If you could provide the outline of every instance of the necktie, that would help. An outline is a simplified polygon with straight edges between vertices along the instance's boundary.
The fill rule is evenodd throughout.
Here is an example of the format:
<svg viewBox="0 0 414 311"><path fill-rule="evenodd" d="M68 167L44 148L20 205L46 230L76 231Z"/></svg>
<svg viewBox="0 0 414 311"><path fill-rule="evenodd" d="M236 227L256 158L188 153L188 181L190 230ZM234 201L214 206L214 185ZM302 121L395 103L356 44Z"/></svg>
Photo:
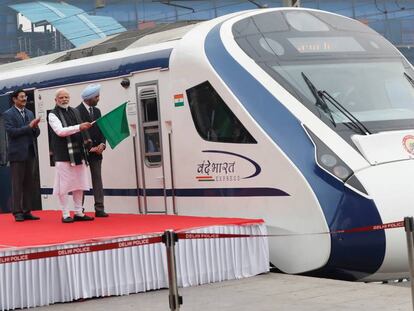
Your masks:
<svg viewBox="0 0 414 311"><path fill-rule="evenodd" d="M94 116L93 107L89 107L89 114L92 122L93 120L94 122Z"/></svg>
<svg viewBox="0 0 414 311"><path fill-rule="evenodd" d="M25 114L24 110L20 110L21 115L23 119L24 121L25 119Z"/></svg>

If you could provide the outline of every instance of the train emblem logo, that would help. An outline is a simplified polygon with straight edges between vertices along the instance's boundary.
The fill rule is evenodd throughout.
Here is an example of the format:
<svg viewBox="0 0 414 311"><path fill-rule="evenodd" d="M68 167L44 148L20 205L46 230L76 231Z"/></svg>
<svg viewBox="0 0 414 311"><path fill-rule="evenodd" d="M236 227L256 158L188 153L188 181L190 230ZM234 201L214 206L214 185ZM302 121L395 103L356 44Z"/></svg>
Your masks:
<svg viewBox="0 0 414 311"><path fill-rule="evenodd" d="M407 152L413 155L414 155L414 135L407 135L403 138L402 142L404 147Z"/></svg>
<svg viewBox="0 0 414 311"><path fill-rule="evenodd" d="M242 155L227 151L211 150L203 150L202 153L225 155L229 159L217 161L210 159L205 159L201 162L197 164L197 169L196 179L199 181L227 181L234 182L255 177L261 173L261 166L253 160ZM247 165L240 162L244 161L248 163L247 167L251 167L251 170L249 174L244 173Z"/></svg>

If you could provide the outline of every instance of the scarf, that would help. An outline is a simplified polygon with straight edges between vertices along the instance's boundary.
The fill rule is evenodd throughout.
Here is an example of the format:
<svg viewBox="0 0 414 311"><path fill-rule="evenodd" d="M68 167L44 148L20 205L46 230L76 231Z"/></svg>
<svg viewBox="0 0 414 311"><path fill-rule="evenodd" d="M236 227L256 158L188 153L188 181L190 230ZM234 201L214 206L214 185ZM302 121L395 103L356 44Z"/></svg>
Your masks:
<svg viewBox="0 0 414 311"><path fill-rule="evenodd" d="M87 131L81 132L83 142L79 148L75 148L79 144L74 144L70 136L66 136L68 152L70 160L71 166L75 166L81 164L76 162L75 157L75 153L80 152L83 157L85 161L86 165L89 165L87 158L87 151L85 148L85 144L91 140ZM68 123L63 114L62 111L63 108L58 106L56 110L62 123L63 127L68 127ZM77 110L70 107L67 108L68 113L72 112L75 117L77 124L81 124L82 122Z"/></svg>

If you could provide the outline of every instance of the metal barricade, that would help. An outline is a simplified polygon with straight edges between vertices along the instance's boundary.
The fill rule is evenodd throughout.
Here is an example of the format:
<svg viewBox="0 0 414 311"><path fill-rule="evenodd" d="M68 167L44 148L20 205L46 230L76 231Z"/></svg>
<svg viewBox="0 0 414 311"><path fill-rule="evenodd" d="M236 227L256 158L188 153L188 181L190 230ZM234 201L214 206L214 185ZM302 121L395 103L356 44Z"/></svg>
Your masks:
<svg viewBox="0 0 414 311"><path fill-rule="evenodd" d="M163 233L162 240L165 245L166 245L167 257L168 272L169 290L169 303L171 311L178 311L180 308L180 306L183 302L182 296L179 296L178 290L177 279L176 265L175 254L175 244L178 240L177 234L171 230L168 230Z"/></svg>
<svg viewBox="0 0 414 311"><path fill-rule="evenodd" d="M407 245L408 261L410 276L411 289L411 293L413 309L414 311L414 253L413 236L414 232L413 217L405 217L404 220L404 228L405 226Z"/></svg>

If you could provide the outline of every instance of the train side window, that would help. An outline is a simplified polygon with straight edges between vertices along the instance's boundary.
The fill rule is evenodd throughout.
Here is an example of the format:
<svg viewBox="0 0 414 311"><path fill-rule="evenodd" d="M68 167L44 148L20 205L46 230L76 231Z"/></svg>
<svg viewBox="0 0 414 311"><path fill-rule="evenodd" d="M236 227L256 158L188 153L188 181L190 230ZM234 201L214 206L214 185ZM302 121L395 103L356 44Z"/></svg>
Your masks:
<svg viewBox="0 0 414 311"><path fill-rule="evenodd" d="M147 166L152 167L156 167L161 165L162 155L161 157L160 143L159 122L158 105L157 94L153 86L142 90L139 93L140 102L141 106L141 111L142 123L141 128L143 136L145 162Z"/></svg>
<svg viewBox="0 0 414 311"><path fill-rule="evenodd" d="M158 119L157 98L155 97L151 97L153 98L147 98L142 100L143 110L143 118L144 122L147 122L158 121Z"/></svg>
<svg viewBox="0 0 414 311"><path fill-rule="evenodd" d="M219 95L208 81L206 81L186 91L190 109L194 124L200 136L207 141L230 143L253 144L257 142L251 135L228 107Z"/></svg>

